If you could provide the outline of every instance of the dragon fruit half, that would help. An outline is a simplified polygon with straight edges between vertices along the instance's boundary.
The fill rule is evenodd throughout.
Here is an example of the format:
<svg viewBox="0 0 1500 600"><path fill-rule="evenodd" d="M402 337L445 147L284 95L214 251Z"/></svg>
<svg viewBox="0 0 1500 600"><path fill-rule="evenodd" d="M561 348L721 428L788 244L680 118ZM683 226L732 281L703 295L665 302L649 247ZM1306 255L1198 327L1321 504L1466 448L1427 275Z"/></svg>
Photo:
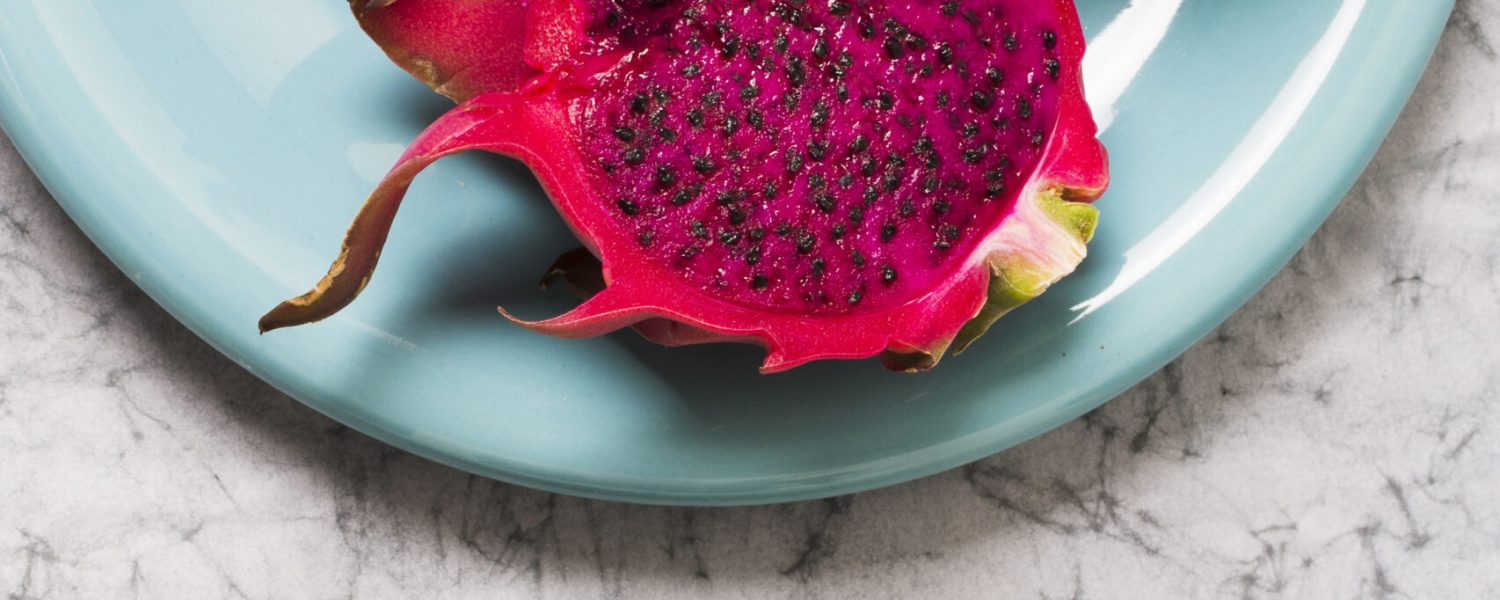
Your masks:
<svg viewBox="0 0 1500 600"><path fill-rule="evenodd" d="M360 209L332 268L311 292L280 304L259 322L262 331L324 319L351 302L369 280L402 196L420 170L442 156L474 148L516 157L534 170L560 213L587 248L561 258L549 273L591 296L562 316L519 325L556 336L586 338L629 326L667 346L730 340L757 343L770 349L761 371L780 371L817 359L881 356L888 368L929 369L947 350L962 350L1005 313L1042 292L1081 262L1098 217L1090 202L1107 187L1107 159L1083 96L1079 67L1085 45L1071 0L352 0L359 22L399 65L460 104L424 131Z"/></svg>

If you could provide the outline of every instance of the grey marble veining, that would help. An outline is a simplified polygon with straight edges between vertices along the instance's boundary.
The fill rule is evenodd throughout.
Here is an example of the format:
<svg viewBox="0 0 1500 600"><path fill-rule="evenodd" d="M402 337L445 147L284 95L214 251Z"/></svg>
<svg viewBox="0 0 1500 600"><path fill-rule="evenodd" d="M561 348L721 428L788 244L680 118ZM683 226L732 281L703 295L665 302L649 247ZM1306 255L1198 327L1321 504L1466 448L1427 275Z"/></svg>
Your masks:
<svg viewBox="0 0 1500 600"><path fill-rule="evenodd" d="M585 501L495 483L413 457L346 429L281 395L210 349L139 292L72 225L4 140L0 139L0 587L8 598L213 598L348 597L738 598L1013 597L1500 598L1500 99L1500 6L1489 0L1461 0L1429 73L1373 165L1319 234L1273 282L1233 318L1166 369L1094 413L1018 448L962 468L893 488L817 502L739 509L672 509Z"/></svg>

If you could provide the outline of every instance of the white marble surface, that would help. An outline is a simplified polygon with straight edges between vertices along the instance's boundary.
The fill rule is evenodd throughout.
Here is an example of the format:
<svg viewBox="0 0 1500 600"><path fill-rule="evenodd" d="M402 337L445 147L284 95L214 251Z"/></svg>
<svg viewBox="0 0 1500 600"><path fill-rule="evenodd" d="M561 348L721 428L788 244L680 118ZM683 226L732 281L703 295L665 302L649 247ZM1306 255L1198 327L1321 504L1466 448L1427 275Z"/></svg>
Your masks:
<svg viewBox="0 0 1500 600"><path fill-rule="evenodd" d="M1230 596L1252 598L1500 598L1500 155L1500 6L1491 0L1461 0L1432 67L1373 166L1308 247L1247 307L1165 370L1098 411L1014 450L925 480L839 499L759 508L695 510L631 506L560 497L484 480L395 451L313 413L236 367L167 316L103 258L57 208L4 139L0 138L0 587L9 598L413 597L678 598L865 598L869 597L1142 598Z"/></svg>

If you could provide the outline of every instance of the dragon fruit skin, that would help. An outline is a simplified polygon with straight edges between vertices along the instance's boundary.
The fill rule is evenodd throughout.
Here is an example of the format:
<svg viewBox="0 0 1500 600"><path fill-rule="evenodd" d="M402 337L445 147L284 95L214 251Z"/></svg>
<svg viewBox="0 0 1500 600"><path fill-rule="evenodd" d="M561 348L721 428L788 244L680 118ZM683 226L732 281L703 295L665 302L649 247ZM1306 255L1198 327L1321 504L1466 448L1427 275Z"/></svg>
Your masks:
<svg viewBox="0 0 1500 600"><path fill-rule="evenodd" d="M1006 312L1041 293L1082 261L1098 215L1089 202L1107 187L1107 158L1084 100L1079 70L1084 40L1070 0L952 0L916 4L850 0L773 1L509 0L353 0L361 24L397 63L460 105L421 134L362 207L330 272L311 292L283 303L261 319L262 331L319 320L348 305L368 281L405 189L421 169L442 156L474 148L514 156L529 165L588 252L563 257L549 274L590 295L579 307L561 316L521 325L562 337L589 337L629 326L667 346L723 341L757 342L770 350L762 372L784 370L817 359L881 356L888 368L929 369L948 350L961 351Z"/></svg>

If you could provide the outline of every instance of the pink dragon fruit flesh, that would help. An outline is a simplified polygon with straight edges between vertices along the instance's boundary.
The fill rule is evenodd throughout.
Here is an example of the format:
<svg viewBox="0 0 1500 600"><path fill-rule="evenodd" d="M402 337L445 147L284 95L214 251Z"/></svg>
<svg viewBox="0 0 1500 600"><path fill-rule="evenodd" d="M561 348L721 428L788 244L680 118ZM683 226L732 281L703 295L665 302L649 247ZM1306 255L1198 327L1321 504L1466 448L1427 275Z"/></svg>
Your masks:
<svg viewBox="0 0 1500 600"><path fill-rule="evenodd" d="M404 192L421 169L444 155L478 149L515 157L529 166L586 249L563 257L549 273L589 295L577 308L558 317L518 325L565 338L595 336L629 326L667 346L720 341L751 342L769 349L762 372L782 371L815 359L880 357L890 369L921 370L974 341L1000 316L1042 292L1083 260L1098 214L1090 204L1108 184L1107 158L1084 98L1079 68L1085 44L1071 0L353 0L354 15L394 61L459 104L422 133L359 210L333 267L312 291L279 305L259 321L261 331L317 321L348 305L368 282Z"/></svg>

